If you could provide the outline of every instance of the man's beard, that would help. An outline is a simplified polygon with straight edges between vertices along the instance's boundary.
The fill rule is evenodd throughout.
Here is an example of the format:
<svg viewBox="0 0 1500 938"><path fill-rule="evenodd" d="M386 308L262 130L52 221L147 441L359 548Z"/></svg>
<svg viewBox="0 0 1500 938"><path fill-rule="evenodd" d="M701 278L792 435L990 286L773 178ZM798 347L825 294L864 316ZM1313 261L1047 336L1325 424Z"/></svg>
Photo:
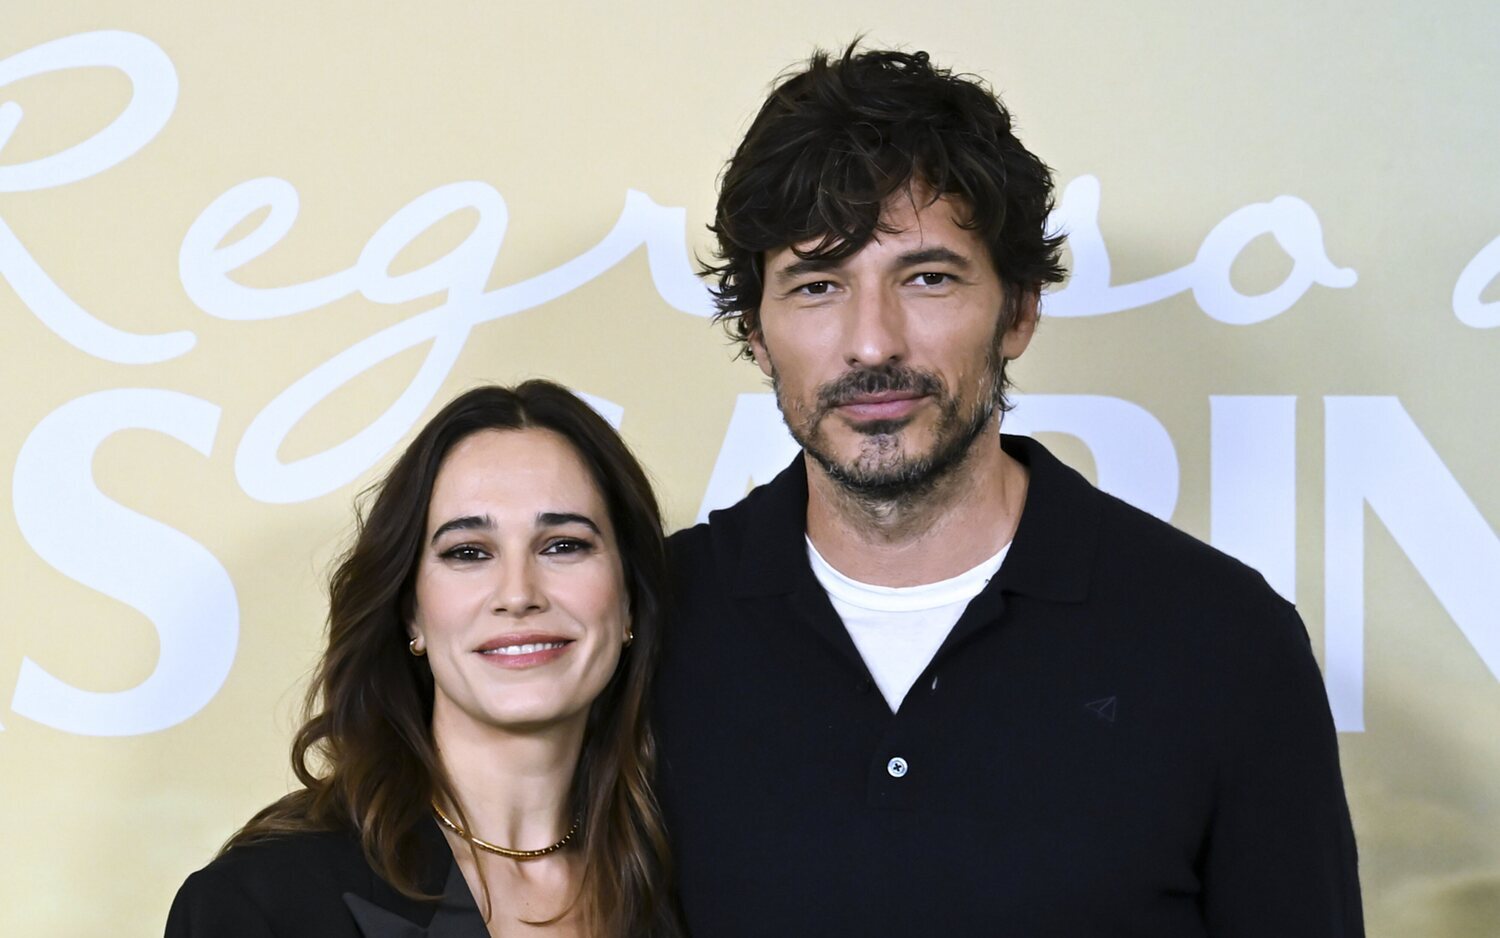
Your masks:
<svg viewBox="0 0 1500 938"><path fill-rule="evenodd" d="M774 367L771 375L778 403L791 436L821 466L827 476L849 494L869 503L909 502L922 497L964 462L973 446L1002 404L1004 361L996 347L985 364L989 388L983 388L967 412L935 374L901 365L891 364L849 372L819 388L815 406L805 423L797 424L788 411ZM912 418L867 421L850 426L863 437L859 454L851 461L839 462L831 452L821 426L834 409L863 395L891 391L908 392L928 397L939 410L932 429L933 443L926 455L908 457L899 434Z"/></svg>

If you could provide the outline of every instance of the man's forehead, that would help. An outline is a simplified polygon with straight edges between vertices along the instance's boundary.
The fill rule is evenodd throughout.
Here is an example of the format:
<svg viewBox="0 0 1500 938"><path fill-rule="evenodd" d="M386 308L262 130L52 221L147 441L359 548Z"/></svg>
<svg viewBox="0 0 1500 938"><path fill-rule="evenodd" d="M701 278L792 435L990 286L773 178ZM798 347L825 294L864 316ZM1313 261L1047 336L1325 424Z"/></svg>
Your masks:
<svg viewBox="0 0 1500 938"><path fill-rule="evenodd" d="M869 241L850 254L850 258L872 249L891 252L893 259L938 247L965 258L984 247L977 234L966 226L969 214L966 202L959 196L945 195L934 198L925 187L921 189L904 188L890 196L883 205L878 224ZM826 256L843 252L827 250L830 246L826 236L815 236L765 252L767 269L785 267L795 264L805 269L828 269L839 266L849 258Z"/></svg>

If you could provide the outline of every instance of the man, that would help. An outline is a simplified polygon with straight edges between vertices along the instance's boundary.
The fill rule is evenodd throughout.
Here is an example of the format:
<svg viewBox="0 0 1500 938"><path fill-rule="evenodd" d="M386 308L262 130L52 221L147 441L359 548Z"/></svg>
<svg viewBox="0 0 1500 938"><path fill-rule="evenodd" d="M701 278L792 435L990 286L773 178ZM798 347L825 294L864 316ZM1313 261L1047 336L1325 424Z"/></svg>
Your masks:
<svg viewBox="0 0 1500 938"><path fill-rule="evenodd" d="M1023 353L1034 334L1040 288L1061 279L1060 238L1044 233L1053 190L1047 167L1014 138L1006 109L978 81L934 68L924 54L850 50L836 60L821 54L774 89L724 172L715 225L720 310L774 387L785 421L804 453L772 482L672 540L679 604L658 684L661 796L676 848L682 904L694 935L733 935L1346 936L1363 934L1355 851L1323 687L1300 618L1254 571L1095 489L1031 440L999 436L1008 362Z"/></svg>

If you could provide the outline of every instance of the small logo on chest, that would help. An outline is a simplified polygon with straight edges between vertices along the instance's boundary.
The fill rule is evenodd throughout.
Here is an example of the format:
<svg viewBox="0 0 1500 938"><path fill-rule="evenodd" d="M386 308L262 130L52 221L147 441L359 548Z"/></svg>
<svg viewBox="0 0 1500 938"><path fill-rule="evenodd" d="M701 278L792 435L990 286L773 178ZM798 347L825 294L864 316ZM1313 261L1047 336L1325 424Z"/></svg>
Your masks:
<svg viewBox="0 0 1500 938"><path fill-rule="evenodd" d="M1117 696L1108 697L1087 702L1083 706L1102 721L1112 724L1116 722L1118 707Z"/></svg>

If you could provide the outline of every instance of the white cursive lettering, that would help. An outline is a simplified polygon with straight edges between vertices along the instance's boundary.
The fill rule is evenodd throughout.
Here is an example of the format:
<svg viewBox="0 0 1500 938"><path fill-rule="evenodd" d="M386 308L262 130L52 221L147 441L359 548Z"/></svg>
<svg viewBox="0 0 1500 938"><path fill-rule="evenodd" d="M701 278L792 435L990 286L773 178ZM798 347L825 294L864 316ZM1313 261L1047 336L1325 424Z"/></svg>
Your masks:
<svg viewBox="0 0 1500 938"><path fill-rule="evenodd" d="M36 191L61 186L102 173L136 153L158 134L173 113L178 95L178 79L171 61L157 45L138 35L114 30L74 35L42 44L0 62L0 87L37 75L74 68L111 67L123 72L133 84L132 98L123 111L101 131L65 150L20 164L0 165L0 192ZM54 333L74 347L101 360L124 364L148 364L176 358L193 348L197 337L186 331L152 335L138 335L112 327L81 307L48 276L7 223L0 217L0 273L31 312ZM23 116L19 104L7 102L0 106L0 150L8 142Z"/></svg>
<svg viewBox="0 0 1500 938"><path fill-rule="evenodd" d="M1315 283L1334 288L1351 288L1358 279L1354 270L1335 266L1326 255L1320 221L1308 203L1291 196L1280 196L1267 203L1250 204L1230 214L1207 234L1193 262L1183 267L1132 284L1111 284L1111 261L1098 223L1101 189L1098 177L1083 175L1070 182L1051 218L1052 229L1066 231L1074 266L1066 287L1043 298L1044 313L1059 317L1099 316L1148 306L1189 290L1204 313L1225 324L1246 325L1268 320L1290 309ZM1295 264L1281 285L1266 293L1249 297L1238 292L1231 283L1230 271L1236 258L1251 241L1264 234L1271 234Z"/></svg>

